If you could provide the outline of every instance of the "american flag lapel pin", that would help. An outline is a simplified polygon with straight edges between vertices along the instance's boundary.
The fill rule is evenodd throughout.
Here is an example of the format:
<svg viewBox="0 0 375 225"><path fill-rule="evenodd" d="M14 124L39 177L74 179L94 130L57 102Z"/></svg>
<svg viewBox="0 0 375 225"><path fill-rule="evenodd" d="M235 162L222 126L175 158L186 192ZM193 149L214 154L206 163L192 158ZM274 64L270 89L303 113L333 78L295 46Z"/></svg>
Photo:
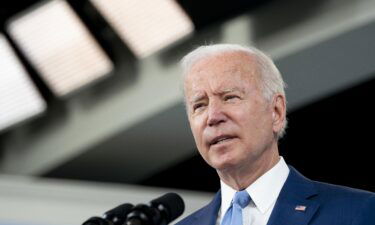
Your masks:
<svg viewBox="0 0 375 225"><path fill-rule="evenodd" d="M305 212L307 208L306 206L301 205L297 205L295 208L296 212L297 211Z"/></svg>

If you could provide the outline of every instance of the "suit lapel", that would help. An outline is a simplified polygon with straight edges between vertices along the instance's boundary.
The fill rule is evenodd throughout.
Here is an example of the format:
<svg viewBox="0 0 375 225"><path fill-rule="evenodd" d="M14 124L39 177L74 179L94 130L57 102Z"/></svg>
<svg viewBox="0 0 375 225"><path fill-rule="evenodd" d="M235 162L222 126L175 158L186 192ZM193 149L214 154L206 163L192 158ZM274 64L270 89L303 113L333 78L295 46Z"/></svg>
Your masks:
<svg viewBox="0 0 375 225"><path fill-rule="evenodd" d="M313 198L318 194L312 182L300 174L292 167L290 167L290 172L288 177L281 191L267 225L288 225L292 224L307 225L319 207L319 203Z"/></svg>
<svg viewBox="0 0 375 225"><path fill-rule="evenodd" d="M217 192L213 200L198 213L195 217L195 223L193 224L202 225L215 225L218 213L221 203L221 191Z"/></svg>

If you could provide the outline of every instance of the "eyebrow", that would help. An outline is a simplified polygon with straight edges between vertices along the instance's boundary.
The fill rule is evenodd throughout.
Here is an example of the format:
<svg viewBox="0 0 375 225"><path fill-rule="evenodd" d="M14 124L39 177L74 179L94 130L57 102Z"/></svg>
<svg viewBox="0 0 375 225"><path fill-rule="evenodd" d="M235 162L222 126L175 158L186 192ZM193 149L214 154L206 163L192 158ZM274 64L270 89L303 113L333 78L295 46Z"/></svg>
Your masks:
<svg viewBox="0 0 375 225"><path fill-rule="evenodd" d="M237 87L234 88L231 88L216 92L215 95L224 95L229 93L238 92L242 93L242 94L246 92L242 89ZM188 102L191 104L193 104L202 100L207 97L206 96L205 94L198 94L194 96L193 96L191 100Z"/></svg>
<svg viewBox="0 0 375 225"><path fill-rule="evenodd" d="M226 89L222 91L219 91L215 94L222 95L230 93L237 92L243 93L246 92L242 89L237 87L232 88Z"/></svg>
<svg viewBox="0 0 375 225"><path fill-rule="evenodd" d="M191 100L188 102L191 104L193 104L202 100L206 97L205 96L204 94L200 94L193 96Z"/></svg>

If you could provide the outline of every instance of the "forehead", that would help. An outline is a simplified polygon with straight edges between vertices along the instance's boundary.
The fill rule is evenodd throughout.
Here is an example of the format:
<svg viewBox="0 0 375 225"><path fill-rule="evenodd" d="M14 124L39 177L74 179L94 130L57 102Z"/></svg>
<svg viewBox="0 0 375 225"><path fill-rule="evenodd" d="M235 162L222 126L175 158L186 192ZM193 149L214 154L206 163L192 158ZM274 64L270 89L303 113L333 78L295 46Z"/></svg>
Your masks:
<svg viewBox="0 0 375 225"><path fill-rule="evenodd" d="M235 89L250 85L256 85L258 78L258 71L254 56L250 56L241 52L229 52L211 56L210 56L200 60L193 65L186 75L184 83L185 88L185 92L198 91L203 88L222 89Z"/></svg>

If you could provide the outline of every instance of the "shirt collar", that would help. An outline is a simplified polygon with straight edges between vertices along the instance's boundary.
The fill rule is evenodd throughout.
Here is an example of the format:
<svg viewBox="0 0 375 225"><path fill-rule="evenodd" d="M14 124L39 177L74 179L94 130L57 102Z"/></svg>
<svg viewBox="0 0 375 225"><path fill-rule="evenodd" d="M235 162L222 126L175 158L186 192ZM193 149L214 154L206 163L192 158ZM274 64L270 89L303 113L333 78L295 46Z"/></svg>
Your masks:
<svg viewBox="0 0 375 225"><path fill-rule="evenodd" d="M289 173L289 169L282 156L278 163L268 171L260 177L248 187L246 189L255 205L263 215L275 202L286 180ZM221 212L226 212L230 206L233 198L237 190L235 190L226 184L222 181L220 181L221 185L221 198L222 196Z"/></svg>

